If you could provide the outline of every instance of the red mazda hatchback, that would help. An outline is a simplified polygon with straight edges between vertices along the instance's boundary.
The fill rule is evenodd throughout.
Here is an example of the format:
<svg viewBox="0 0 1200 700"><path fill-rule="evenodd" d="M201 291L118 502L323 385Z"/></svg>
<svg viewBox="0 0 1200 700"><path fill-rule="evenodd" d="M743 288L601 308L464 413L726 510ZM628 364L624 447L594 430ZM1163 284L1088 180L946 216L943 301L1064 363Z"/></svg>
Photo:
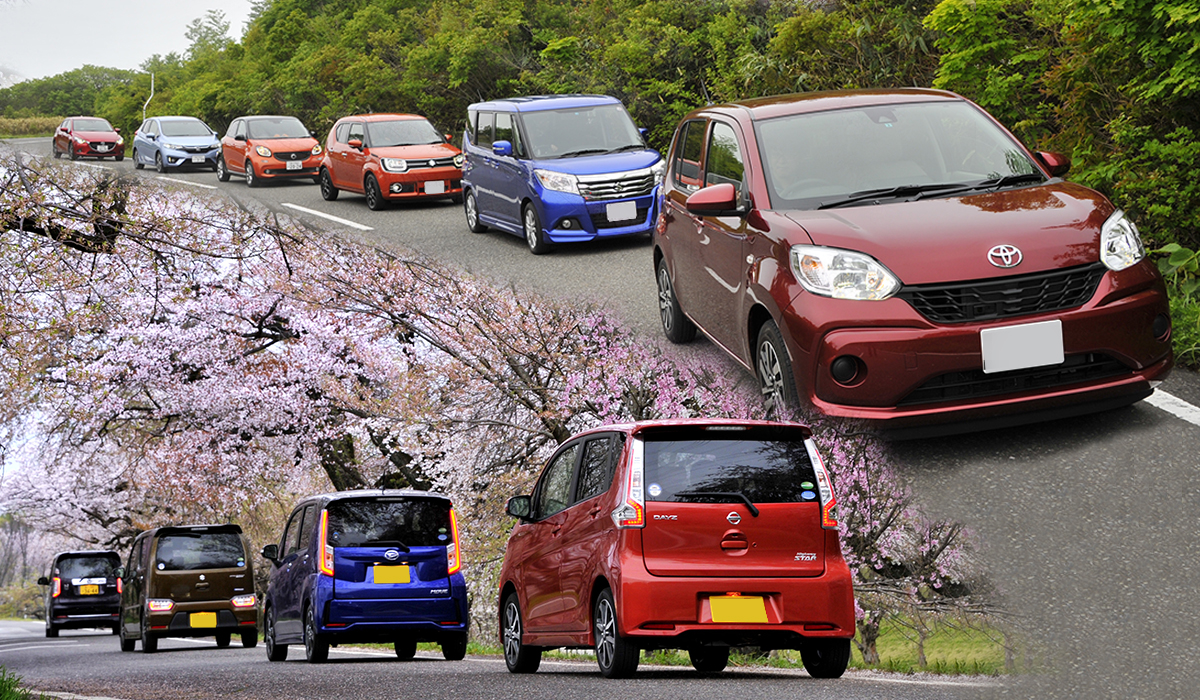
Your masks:
<svg viewBox="0 0 1200 700"><path fill-rule="evenodd" d="M685 116L673 139L662 210L653 242L662 326L671 342L688 342L698 329L759 377L764 396L774 402L810 404L824 413L870 421L883 429L908 434L986 428L1108 409L1144 399L1172 367L1171 324L1162 277L1146 255L1135 224L1096 191L1063 180L1070 162L1059 154L1029 151L982 109L953 93L921 89L805 93L706 107Z"/></svg>
<svg viewBox="0 0 1200 700"><path fill-rule="evenodd" d="M111 157L120 162L124 157L124 143L118 128L114 128L108 121L102 118L78 116L65 119L56 129L52 142L52 153L55 159L66 153L72 161L83 157L93 157L98 158Z"/></svg>
<svg viewBox="0 0 1200 700"><path fill-rule="evenodd" d="M731 646L800 650L804 666L814 677L837 678L846 669L856 622L850 572L841 553L830 480L806 426L778 422L691 420L614 425L587 431L564 443L550 460L531 495L511 498L506 511L520 520L509 538L501 571L499 621L507 668L514 673L536 672L545 648L593 648L603 676L630 677L637 669L641 649L686 649L696 670L709 673L724 670Z"/></svg>

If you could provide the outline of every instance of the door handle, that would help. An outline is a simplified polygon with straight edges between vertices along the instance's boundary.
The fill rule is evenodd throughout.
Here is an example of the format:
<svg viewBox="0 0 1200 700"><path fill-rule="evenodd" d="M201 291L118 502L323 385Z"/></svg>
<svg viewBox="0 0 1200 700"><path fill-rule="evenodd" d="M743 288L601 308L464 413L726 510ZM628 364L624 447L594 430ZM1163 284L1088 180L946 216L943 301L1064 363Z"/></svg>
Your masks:
<svg viewBox="0 0 1200 700"><path fill-rule="evenodd" d="M589 512L589 515L594 518L595 517L600 513L601 509L599 506L595 506L597 507L593 507Z"/></svg>

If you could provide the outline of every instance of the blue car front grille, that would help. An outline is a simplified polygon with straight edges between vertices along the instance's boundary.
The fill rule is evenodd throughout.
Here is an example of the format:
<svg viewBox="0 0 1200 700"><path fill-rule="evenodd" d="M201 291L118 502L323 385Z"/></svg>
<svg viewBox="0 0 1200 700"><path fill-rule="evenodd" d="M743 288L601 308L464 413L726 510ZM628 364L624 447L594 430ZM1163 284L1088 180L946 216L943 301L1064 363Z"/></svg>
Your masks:
<svg viewBox="0 0 1200 700"><path fill-rule="evenodd" d="M634 171L596 175L578 176L579 191L585 200L602 200L623 199L647 195L651 193L656 183L654 175L648 168Z"/></svg>

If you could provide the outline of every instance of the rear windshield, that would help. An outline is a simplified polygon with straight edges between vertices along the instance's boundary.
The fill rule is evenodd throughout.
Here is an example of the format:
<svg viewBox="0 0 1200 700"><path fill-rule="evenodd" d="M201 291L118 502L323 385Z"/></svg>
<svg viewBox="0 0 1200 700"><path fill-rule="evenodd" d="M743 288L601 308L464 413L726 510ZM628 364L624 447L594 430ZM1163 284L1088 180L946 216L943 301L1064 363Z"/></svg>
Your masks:
<svg viewBox="0 0 1200 700"><path fill-rule="evenodd" d="M739 494L755 503L781 503L817 501L816 478L805 443L801 441L742 439L735 436L685 440L658 440L649 435L645 444L645 475L648 501L699 503L729 502L741 500Z"/></svg>
<svg viewBox="0 0 1200 700"><path fill-rule="evenodd" d="M228 532L189 532L168 534L160 537L158 543L156 568L160 570L188 570L245 567L245 554L240 536L236 533Z"/></svg>
<svg viewBox="0 0 1200 700"><path fill-rule="evenodd" d="M60 558L57 563L57 575L61 578L67 580L85 578L104 578L113 577L115 568L119 565L119 560L116 556L96 555L80 555Z"/></svg>
<svg viewBox="0 0 1200 700"><path fill-rule="evenodd" d="M451 542L449 503L440 499L405 498L391 499L335 501L328 508L328 542L335 547L379 546L443 546Z"/></svg>
<svg viewBox="0 0 1200 700"><path fill-rule="evenodd" d="M266 139L299 138L310 137L309 133L305 126L297 119L293 117L281 117L277 118L260 118L248 121L249 138L259 140Z"/></svg>

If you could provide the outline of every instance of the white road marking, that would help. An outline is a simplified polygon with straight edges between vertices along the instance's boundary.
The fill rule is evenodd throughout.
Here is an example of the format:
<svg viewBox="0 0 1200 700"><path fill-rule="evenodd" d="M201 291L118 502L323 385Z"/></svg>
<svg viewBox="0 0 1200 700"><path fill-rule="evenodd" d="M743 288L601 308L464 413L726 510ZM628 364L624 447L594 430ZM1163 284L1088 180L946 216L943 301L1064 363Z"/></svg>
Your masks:
<svg viewBox="0 0 1200 700"><path fill-rule="evenodd" d="M31 649L44 648L60 648L66 646L78 645L78 642L58 642L60 643L39 644L23 646L15 645L7 646L0 648L0 654L9 651L23 651Z"/></svg>
<svg viewBox="0 0 1200 700"><path fill-rule="evenodd" d="M1143 400L1147 403L1195 425L1200 426L1200 408L1160 390L1155 390L1154 394Z"/></svg>
<svg viewBox="0 0 1200 700"><path fill-rule="evenodd" d="M199 187L209 189L219 189L215 186L208 185L179 179L162 176L158 176L156 179Z"/></svg>
<svg viewBox="0 0 1200 700"><path fill-rule="evenodd" d="M57 698L61 700L124 700L122 699L105 696L87 696L65 692L32 690L31 692L33 697L41 697L43 696Z"/></svg>
<svg viewBox="0 0 1200 700"><path fill-rule="evenodd" d="M297 205L289 203L282 203L282 206L323 218L363 231L370 231L374 228L354 222Z"/></svg>

